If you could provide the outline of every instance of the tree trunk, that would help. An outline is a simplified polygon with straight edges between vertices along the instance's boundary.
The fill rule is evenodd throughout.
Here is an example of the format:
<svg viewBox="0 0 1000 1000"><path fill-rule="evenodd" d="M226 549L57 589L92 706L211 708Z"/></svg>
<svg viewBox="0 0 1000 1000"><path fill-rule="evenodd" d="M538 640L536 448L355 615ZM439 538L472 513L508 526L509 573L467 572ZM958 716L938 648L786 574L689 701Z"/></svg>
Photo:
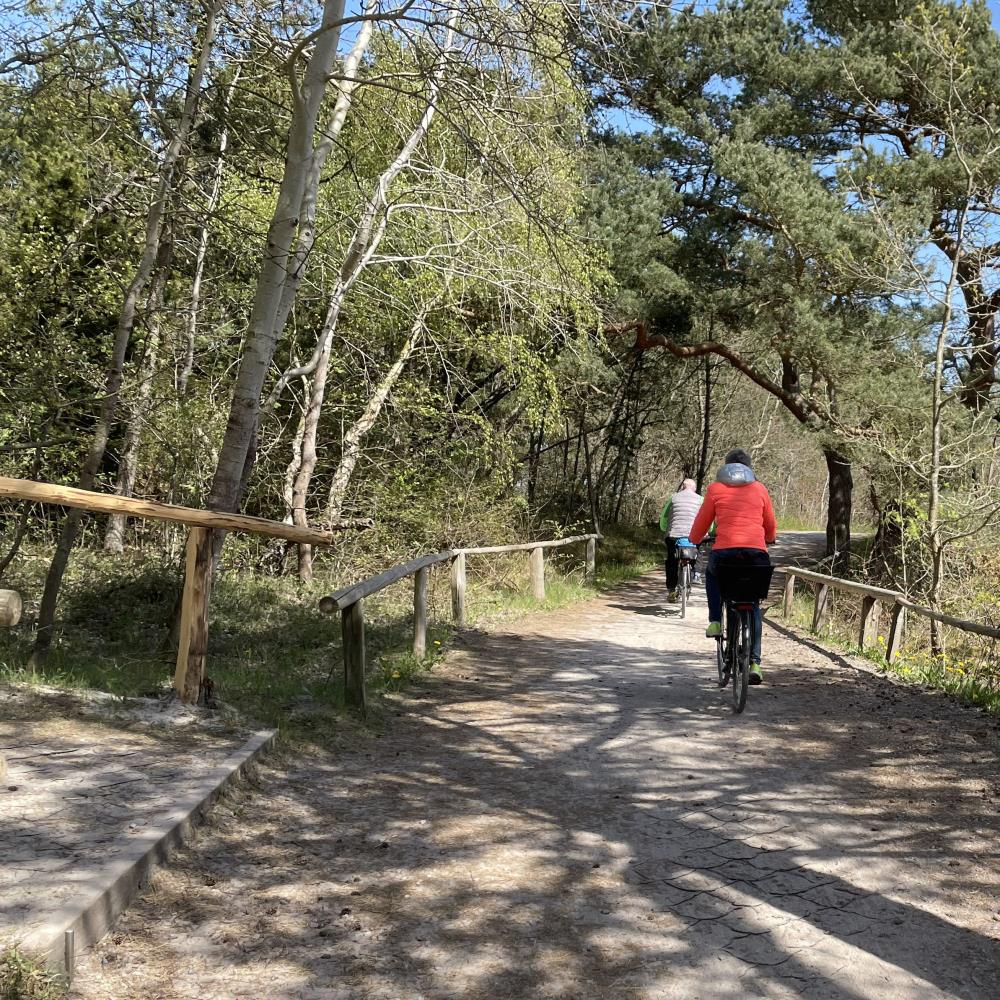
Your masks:
<svg viewBox="0 0 1000 1000"><path fill-rule="evenodd" d="M190 68L184 107L175 132L163 154L156 190L148 213L143 252L137 269L126 291L119 317L106 374L104 395L95 431L77 485L83 489L92 489L103 461L114 420L121 388L125 358L136 317L138 302L152 274L159 252L164 220L174 184L174 174L192 126L209 60L216 36L218 4L206 8L206 20L202 29L198 56ZM31 659L33 668L41 662L51 644L57 602L62 581L82 518L83 511L73 510L67 514L47 576L40 606L35 647Z"/></svg>
<svg viewBox="0 0 1000 1000"><path fill-rule="evenodd" d="M345 435L339 464L334 474L328 497L327 518L332 522L339 520L350 480L360 455L360 442L376 422L391 391L416 347L423 332L426 312L422 311L415 322L394 363L379 383L375 392L368 402L361 416Z"/></svg>
<svg viewBox="0 0 1000 1000"><path fill-rule="evenodd" d="M313 357L308 365L292 371L299 374L314 369L309 406L305 414L304 431L300 449L300 461L293 489L292 523L306 523L306 505L317 458L317 434L324 400L334 333L348 292L370 261L385 235L388 222L388 197L392 184L409 163L414 153L427 134L435 117L450 53L454 42L458 13L450 14L448 29L439 60L431 78L426 106L420 120L393 161L378 178L347 251L328 308ZM415 323L401 355L387 377L389 381L380 399L381 386L369 407L377 400L374 413L341 460L331 491L330 509L338 511L360 449L360 438L372 425L414 346L429 307L425 307ZM299 579L305 583L312 579L312 546L299 545ZM364 415L356 428L366 423Z"/></svg>
<svg viewBox="0 0 1000 1000"><path fill-rule="evenodd" d="M835 572L847 568L850 554L853 483L851 461L831 447L825 447L824 451L828 472L828 510L826 532L827 542L826 555L832 559Z"/></svg>
<svg viewBox="0 0 1000 1000"><path fill-rule="evenodd" d="M595 533L600 533L600 523L593 480L593 465L588 433L584 431L582 435L585 461L585 470L587 482L588 498L592 528ZM587 418L584 413L584 423Z"/></svg>
<svg viewBox="0 0 1000 1000"><path fill-rule="evenodd" d="M168 234L161 243L156 270L146 308L148 335L131 417L128 423L119 468L115 493L127 497L133 494L138 470L141 439L160 358L161 327L165 288L170 266L172 239ZM127 517L123 514L112 514L109 518L104 543L105 551L116 554L123 553Z"/></svg>
<svg viewBox="0 0 1000 1000"><path fill-rule="evenodd" d="M187 394L188 382L193 371L198 318L201 300L201 292L210 234L210 221L216 210L220 198L224 172L224 167L229 138L228 123L228 114L233 92L239 80L241 67L237 67L227 89L222 110L222 128L219 139L217 155L213 168L211 189L205 211L205 219L199 231L191 293L185 328L184 357L177 379L177 395L182 398Z"/></svg>
<svg viewBox="0 0 1000 1000"><path fill-rule="evenodd" d="M534 509L537 486L537 480L541 455L541 451L544 441L545 427L544 420L538 424L537 435L533 427L529 432L529 446L527 492L528 505L530 509Z"/></svg>
<svg viewBox="0 0 1000 1000"><path fill-rule="evenodd" d="M34 505L26 500L21 506L21 510L17 525L14 532L10 547L5 555L0 560L0 578L16 557L25 537L29 526L31 512ZM42 454L40 448L36 453L29 474L29 478L34 479L38 476L42 463Z"/></svg>
<svg viewBox="0 0 1000 1000"><path fill-rule="evenodd" d="M362 21L353 46L344 64L338 96L330 120L316 145L305 187L297 242L277 313L276 326L279 333L285 328L306 270L306 266L315 241L319 188L323 169L342 129L360 81L358 75L359 66L370 41L373 23L367 19ZM306 364L294 366L282 374L269 394L265 407L267 412L276 404L287 385L296 378L311 375L315 370L323 350L323 343L318 343L314 354ZM364 7L364 14L373 12L377 4L368 1Z"/></svg>
<svg viewBox="0 0 1000 1000"><path fill-rule="evenodd" d="M301 85L295 74L294 62L288 66L293 92L293 111L286 147L285 167L275 208L268 229L246 339L240 361L230 412L208 501L211 509L237 511L251 462L252 446L256 435L263 387L283 326L277 320L293 262L292 248L297 234L312 167L317 124L340 39L346 0L325 0L321 29L311 50Z"/></svg>
<svg viewBox="0 0 1000 1000"><path fill-rule="evenodd" d="M938 608L943 575L944 549L940 511L943 413L946 400L944 394L944 369L947 341L953 314L954 297L964 250L964 238L968 205L971 199L973 182L969 174L965 199L957 219L956 248L944 297L944 308L936 338L931 413L931 464L927 504L928 536L931 552L931 585L928 596L929 606L934 609ZM930 624L932 653L936 656L941 653L941 624L932 619Z"/></svg>
<svg viewBox="0 0 1000 1000"><path fill-rule="evenodd" d="M700 494L702 493L707 475L710 454L712 408L712 375L710 357L706 354L704 358L704 373L705 381L702 414L702 436L698 468L696 478L696 491Z"/></svg>
<svg viewBox="0 0 1000 1000"><path fill-rule="evenodd" d="M421 332L426 313L422 312L414 325L395 362L383 378L359 419L345 435L340 462L333 478L328 499L328 516L331 521L338 520L349 483L360 454L360 442L375 423L387 398L415 347ZM303 433L300 443L298 465L293 482L291 507L294 524L307 525L306 505L317 458L317 435L329 367L329 350L323 357L313 380L309 402L303 418ZM298 573L300 581L307 584L312 578L312 546L298 545Z"/></svg>

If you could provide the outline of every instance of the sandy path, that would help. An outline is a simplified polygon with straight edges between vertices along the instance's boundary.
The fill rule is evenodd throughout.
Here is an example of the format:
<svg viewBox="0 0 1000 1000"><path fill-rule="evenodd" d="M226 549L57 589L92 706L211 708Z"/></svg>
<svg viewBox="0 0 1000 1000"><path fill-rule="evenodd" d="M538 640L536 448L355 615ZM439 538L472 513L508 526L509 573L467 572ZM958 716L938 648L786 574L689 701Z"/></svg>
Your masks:
<svg viewBox="0 0 1000 1000"><path fill-rule="evenodd" d="M717 687L700 604L686 622L664 611L658 574L583 605L529 618L496 634L466 633L441 668L393 702L383 735L350 735L323 757L272 760L260 772L259 786L225 809L78 971L78 998L233 998L375 1000L554 998L885 998L995 1000L1000 959L999 723L933 695L894 686L771 627L765 634L766 685L751 690L747 712L736 718Z"/></svg>

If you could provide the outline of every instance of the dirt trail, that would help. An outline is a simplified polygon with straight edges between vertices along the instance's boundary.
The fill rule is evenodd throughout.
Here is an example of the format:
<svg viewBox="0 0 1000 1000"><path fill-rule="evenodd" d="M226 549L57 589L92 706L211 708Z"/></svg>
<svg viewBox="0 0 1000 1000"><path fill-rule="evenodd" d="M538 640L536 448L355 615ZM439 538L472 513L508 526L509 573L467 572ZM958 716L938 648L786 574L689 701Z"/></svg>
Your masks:
<svg viewBox="0 0 1000 1000"><path fill-rule="evenodd" d="M751 690L747 712L736 718L715 684L711 645L703 636L703 605L684 621L664 609L661 576L652 576L562 612L536 615L492 634L465 632L444 665L392 703L383 735L352 736L320 758L272 760L261 770L258 786L217 816L96 952L83 958L74 991L77 998L267 998L271 1000L497 1000L509 998L735 1000L748 997L996 999L1000 955L999 723L934 695L893 685L770 626L765 633L765 685Z"/></svg>

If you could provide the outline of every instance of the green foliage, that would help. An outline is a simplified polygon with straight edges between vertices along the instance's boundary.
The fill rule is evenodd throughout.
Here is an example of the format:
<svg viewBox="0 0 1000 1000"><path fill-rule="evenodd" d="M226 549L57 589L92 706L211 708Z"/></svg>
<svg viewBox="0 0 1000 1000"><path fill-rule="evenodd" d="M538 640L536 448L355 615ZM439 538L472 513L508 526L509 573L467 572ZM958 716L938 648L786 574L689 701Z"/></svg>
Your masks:
<svg viewBox="0 0 1000 1000"><path fill-rule="evenodd" d="M0 953L0 1000L63 1000L67 992L63 979L21 953L17 948L12 948Z"/></svg>

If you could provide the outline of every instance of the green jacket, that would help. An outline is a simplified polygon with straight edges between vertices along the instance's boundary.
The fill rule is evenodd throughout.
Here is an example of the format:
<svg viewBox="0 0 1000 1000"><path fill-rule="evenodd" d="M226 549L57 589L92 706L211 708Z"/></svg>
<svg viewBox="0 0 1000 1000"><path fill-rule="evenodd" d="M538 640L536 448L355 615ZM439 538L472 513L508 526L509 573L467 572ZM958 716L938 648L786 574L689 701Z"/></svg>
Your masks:
<svg viewBox="0 0 1000 1000"><path fill-rule="evenodd" d="M660 516L659 523L660 531L664 534L668 533L669 527L670 514L672 507L672 500L668 500Z"/></svg>

